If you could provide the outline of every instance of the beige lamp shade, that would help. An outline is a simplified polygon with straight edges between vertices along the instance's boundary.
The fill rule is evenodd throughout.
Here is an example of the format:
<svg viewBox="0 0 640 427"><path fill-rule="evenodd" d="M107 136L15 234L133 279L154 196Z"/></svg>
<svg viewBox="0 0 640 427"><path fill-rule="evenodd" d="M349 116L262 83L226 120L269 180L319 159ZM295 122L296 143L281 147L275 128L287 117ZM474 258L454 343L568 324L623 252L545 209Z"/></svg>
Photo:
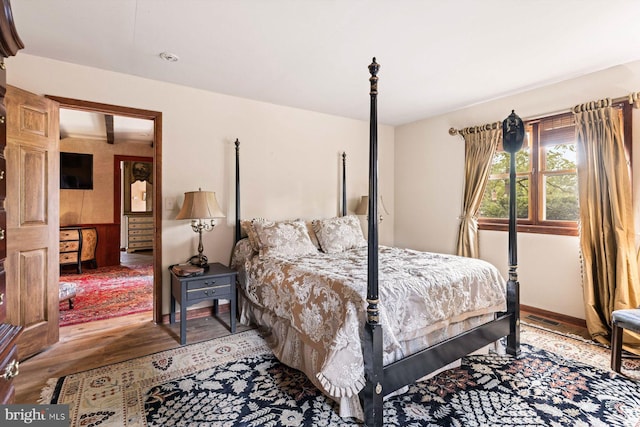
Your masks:
<svg viewBox="0 0 640 427"><path fill-rule="evenodd" d="M198 190L199 191L185 192L185 197L184 202L180 211L176 217L177 220L190 219L203 219L220 218L225 217L218 203L214 192Z"/></svg>
<svg viewBox="0 0 640 427"><path fill-rule="evenodd" d="M369 200L369 196L363 195L361 198L360 202L355 211L356 215L368 215ZM389 213L386 208L383 202L382 196L378 196L378 213L381 217L382 214L388 215Z"/></svg>

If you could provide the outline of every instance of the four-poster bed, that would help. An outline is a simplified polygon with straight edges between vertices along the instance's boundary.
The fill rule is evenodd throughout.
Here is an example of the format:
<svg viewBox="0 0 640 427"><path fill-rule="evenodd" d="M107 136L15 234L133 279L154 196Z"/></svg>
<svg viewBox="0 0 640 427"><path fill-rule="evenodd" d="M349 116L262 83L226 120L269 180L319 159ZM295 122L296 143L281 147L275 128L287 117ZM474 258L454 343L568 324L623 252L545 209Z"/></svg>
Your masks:
<svg viewBox="0 0 640 427"><path fill-rule="evenodd" d="M236 140L236 245L232 266L239 269L239 298L241 322L253 322L266 329L266 338L278 358L284 363L304 372L319 389L340 404L340 415L363 418L367 426L381 426L383 398L481 348L507 336L506 352L513 355L519 354L519 296L515 265L515 228L510 234L510 270L507 285L495 267L481 260L380 246L378 242L378 220L368 220L368 242L364 240L357 217L346 215L345 163L346 155L342 153L342 217L313 221L309 229L303 221L241 220L240 197L239 141ZM369 179L369 218L378 218L377 169L377 75L379 67L374 58L370 66L371 100ZM306 234L308 229L314 230L317 244ZM247 232L248 239L243 239L242 230Z"/></svg>

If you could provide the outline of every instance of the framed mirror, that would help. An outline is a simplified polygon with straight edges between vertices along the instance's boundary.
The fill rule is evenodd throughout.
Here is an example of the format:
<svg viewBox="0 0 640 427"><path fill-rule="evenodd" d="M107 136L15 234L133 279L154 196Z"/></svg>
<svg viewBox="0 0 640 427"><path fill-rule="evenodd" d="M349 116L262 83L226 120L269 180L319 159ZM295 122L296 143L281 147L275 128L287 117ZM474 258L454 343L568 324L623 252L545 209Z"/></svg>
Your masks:
<svg viewBox="0 0 640 427"><path fill-rule="evenodd" d="M153 163L142 161L124 161L123 164L123 205L125 215L151 213L153 209Z"/></svg>

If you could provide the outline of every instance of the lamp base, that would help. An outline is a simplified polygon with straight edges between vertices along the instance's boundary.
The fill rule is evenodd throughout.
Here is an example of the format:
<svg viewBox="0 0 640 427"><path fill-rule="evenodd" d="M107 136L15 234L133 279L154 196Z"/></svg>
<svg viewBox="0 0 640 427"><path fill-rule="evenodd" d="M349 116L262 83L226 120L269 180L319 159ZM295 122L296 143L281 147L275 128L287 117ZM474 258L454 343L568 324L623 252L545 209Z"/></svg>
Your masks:
<svg viewBox="0 0 640 427"><path fill-rule="evenodd" d="M205 268L205 269L208 268L208 260L206 256L202 255L194 255L189 259L189 263L192 265Z"/></svg>

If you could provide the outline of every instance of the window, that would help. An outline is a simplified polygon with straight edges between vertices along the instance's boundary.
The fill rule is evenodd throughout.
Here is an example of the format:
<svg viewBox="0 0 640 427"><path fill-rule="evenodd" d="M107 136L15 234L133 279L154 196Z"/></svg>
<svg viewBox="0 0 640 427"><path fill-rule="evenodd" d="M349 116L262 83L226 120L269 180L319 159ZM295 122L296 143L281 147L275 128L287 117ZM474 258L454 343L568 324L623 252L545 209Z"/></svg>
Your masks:
<svg viewBox="0 0 640 427"><path fill-rule="evenodd" d="M516 204L518 231L550 234L577 235L579 215L577 168L577 156L574 118L572 112L538 119L525 122L525 139L522 150L516 153ZM490 175L482 202L479 214L479 228L486 230L508 230L509 190L509 170L510 156L500 146L493 158ZM618 106L624 125L625 143L629 160L630 158L631 111L627 102Z"/></svg>

